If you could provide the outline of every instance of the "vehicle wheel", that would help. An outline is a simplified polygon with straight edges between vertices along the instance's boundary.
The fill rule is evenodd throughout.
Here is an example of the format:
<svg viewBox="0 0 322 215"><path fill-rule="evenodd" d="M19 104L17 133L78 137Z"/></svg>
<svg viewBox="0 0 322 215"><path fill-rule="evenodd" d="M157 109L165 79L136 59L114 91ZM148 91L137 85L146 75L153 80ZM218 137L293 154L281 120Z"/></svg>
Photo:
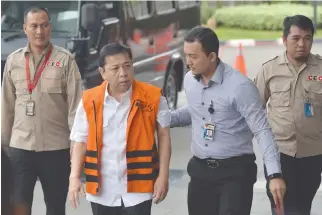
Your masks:
<svg viewBox="0 0 322 215"><path fill-rule="evenodd" d="M175 72L172 68L166 78L164 88L163 90L165 98L167 99L168 105L170 110L173 110L177 108L178 93L178 89L177 82L175 76Z"/></svg>

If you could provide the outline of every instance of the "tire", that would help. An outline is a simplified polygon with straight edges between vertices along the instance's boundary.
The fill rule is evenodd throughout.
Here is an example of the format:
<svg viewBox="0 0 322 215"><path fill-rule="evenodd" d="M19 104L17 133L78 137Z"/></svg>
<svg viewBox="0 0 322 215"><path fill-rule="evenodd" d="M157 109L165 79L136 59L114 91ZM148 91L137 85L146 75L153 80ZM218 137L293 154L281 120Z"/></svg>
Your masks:
<svg viewBox="0 0 322 215"><path fill-rule="evenodd" d="M169 72L167 76L165 81L163 90L165 98L167 99L169 109L171 110L175 110L177 108L178 94L178 87L176 78L175 74L175 70L172 68Z"/></svg>

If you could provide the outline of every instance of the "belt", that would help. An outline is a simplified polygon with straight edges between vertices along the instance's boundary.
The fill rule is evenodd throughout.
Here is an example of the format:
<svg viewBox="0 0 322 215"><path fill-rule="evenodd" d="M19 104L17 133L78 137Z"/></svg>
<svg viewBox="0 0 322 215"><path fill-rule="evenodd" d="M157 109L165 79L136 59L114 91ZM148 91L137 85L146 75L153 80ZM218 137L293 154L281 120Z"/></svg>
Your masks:
<svg viewBox="0 0 322 215"><path fill-rule="evenodd" d="M243 155L229 158L223 159L217 159L211 158L201 159L195 156L193 156L194 159L205 164L207 164L208 167L212 168L216 168L233 166L247 164L249 164L255 161L256 159L256 158L255 154L245 154L247 155Z"/></svg>

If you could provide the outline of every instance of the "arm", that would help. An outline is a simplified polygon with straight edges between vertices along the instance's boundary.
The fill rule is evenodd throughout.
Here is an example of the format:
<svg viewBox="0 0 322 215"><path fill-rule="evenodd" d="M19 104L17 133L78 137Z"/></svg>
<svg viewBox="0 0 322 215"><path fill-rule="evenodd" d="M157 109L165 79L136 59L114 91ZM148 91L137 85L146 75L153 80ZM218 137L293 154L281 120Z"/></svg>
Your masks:
<svg viewBox="0 0 322 215"><path fill-rule="evenodd" d="M70 58L68 68L69 68L67 80L67 88L68 108L68 123L71 131L72 127L77 107L82 96L83 91L82 87L81 76L78 67L74 58Z"/></svg>
<svg viewBox="0 0 322 215"><path fill-rule="evenodd" d="M73 177L80 177L85 158L86 148L87 139L88 133L88 123L85 111L81 100L79 103L76 113L75 118L74 124L71 131L70 139L74 142L75 142L74 145L72 153L71 166L71 171L70 176Z"/></svg>
<svg viewBox="0 0 322 215"><path fill-rule="evenodd" d="M158 114L157 119L157 133L159 149L160 171L159 175L164 178L168 179L169 175L169 168L171 153L171 147L170 130L169 125L170 127L170 114L167 103L166 99L162 96L160 98L160 102Z"/></svg>
<svg viewBox="0 0 322 215"><path fill-rule="evenodd" d="M88 123L85 111L81 100L79 104L77 109L74 123L71 132L70 139L75 142L73 148L72 152L71 165L71 169L69 181L69 199L73 208L76 208L79 203L79 192L84 195L85 193L84 188L80 179L82 168L84 164L87 147L86 146L88 134Z"/></svg>
<svg viewBox="0 0 322 215"><path fill-rule="evenodd" d="M14 120L15 108L15 103L16 99L15 88L14 84L10 76L10 60L8 59L5 65L3 75L2 91L1 104L1 144L5 146L5 148L9 147Z"/></svg>
<svg viewBox="0 0 322 215"><path fill-rule="evenodd" d="M171 153L171 148L170 129L169 127L171 118L166 99L162 95L160 98L160 102L157 119L157 125L156 127L158 140L159 162L159 175L155 183L154 192L154 202L157 203L161 202L166 196L168 191L169 172L169 168Z"/></svg>
<svg viewBox="0 0 322 215"><path fill-rule="evenodd" d="M254 84L250 82L246 82L236 87L235 94L236 96L234 101L237 109L241 115L245 118L246 122L251 130L255 136L260 146L261 150L267 170L268 175L275 173L281 173L280 161L279 156L277 145L267 119L265 110L260 98L259 92Z"/></svg>
<svg viewBox="0 0 322 215"><path fill-rule="evenodd" d="M171 127L180 127L187 126L191 125L191 116L189 112L188 105L187 103L186 105L176 110L172 111L171 112Z"/></svg>
<svg viewBox="0 0 322 215"><path fill-rule="evenodd" d="M267 87L266 80L264 74L264 68L262 67L260 71L258 73L255 79L255 85L256 85L258 89L261 102L266 106L268 100L270 96L269 88Z"/></svg>

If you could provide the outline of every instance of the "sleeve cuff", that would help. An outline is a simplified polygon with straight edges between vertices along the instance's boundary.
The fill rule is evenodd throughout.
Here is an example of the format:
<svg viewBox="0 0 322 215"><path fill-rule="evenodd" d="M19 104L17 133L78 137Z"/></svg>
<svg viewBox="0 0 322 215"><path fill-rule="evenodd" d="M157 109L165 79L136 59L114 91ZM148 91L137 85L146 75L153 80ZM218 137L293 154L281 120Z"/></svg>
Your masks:
<svg viewBox="0 0 322 215"><path fill-rule="evenodd" d="M266 167L267 173L268 176L272 174L278 173L282 173L281 170L281 166L279 162L277 161L270 161L272 162L267 162L265 163Z"/></svg>
<svg viewBox="0 0 322 215"><path fill-rule="evenodd" d="M70 136L70 140L78 143L87 143L88 138L84 134L76 132L72 132Z"/></svg>

